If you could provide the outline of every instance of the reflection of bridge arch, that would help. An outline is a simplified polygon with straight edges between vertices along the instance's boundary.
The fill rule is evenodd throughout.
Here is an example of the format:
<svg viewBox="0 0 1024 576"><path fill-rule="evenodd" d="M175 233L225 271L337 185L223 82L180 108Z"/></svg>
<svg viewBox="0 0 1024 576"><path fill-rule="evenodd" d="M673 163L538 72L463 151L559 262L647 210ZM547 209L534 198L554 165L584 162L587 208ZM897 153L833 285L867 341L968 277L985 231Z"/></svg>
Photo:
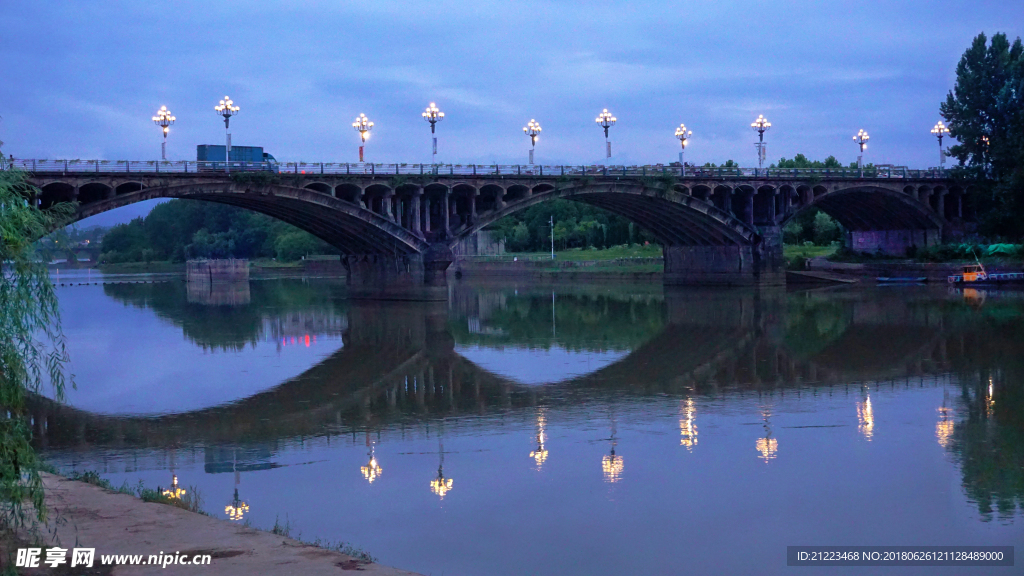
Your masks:
<svg viewBox="0 0 1024 576"><path fill-rule="evenodd" d="M880 381L948 371L961 354L926 313L918 325L903 329L884 322L892 312L884 306L868 313L853 311L857 321L824 347L809 354L791 351L780 334L780 302L761 301L749 294L735 299L713 302L694 298L669 306L669 325L620 360L597 371L564 381L528 387L484 370L458 355L445 323L443 309L357 307L349 310L343 348L306 372L274 388L228 404L180 414L146 417L92 414L36 398L30 408L36 422L37 442L74 449L76 445L173 446L184 442L229 443L242 436L256 442L343 432L348 429L385 427L464 414L482 414L522 409L540 404L571 404L610 392L636 395L696 393L783 389L790 386L828 386L840 382ZM863 349L877 350L876 356L866 356ZM878 344L887 333L891 341Z"/></svg>

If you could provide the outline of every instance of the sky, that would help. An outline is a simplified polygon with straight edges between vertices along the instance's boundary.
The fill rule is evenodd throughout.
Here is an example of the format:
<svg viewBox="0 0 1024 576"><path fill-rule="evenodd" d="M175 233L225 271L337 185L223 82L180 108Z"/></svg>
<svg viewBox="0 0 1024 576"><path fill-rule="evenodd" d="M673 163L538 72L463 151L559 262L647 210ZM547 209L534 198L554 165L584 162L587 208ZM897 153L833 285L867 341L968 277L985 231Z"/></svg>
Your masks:
<svg viewBox="0 0 1024 576"><path fill-rule="evenodd" d="M168 139L168 159L195 159L196 144L223 144L225 127L212 108L227 94L242 108L231 124L233 145L262 146L280 161L357 162L359 136L350 124L362 112L376 123L366 146L367 162L431 162L430 130L420 113L433 101L447 114L437 128L440 163L526 163L530 140L521 130L531 118L542 124L535 160L545 164L603 163L604 137L594 118L606 107L619 119L611 132L615 165L676 161L680 146L673 133L681 122L694 132L685 156L689 163L736 161L746 167L757 163L751 122L761 113L773 124L766 136L769 161L802 153L815 160L834 155L844 163L856 161L858 149L851 137L863 128L872 136L864 161L922 168L938 164L938 144L929 131L939 119L938 106L954 83L956 63L978 32L1024 35L1024 10L1014 1L872 1L594 0L590 2L461 0L250 2L73 2L8 0L0 24L4 82L0 82L0 136L4 153L20 158L136 160L159 159L161 134L150 118L164 104L178 117Z"/></svg>

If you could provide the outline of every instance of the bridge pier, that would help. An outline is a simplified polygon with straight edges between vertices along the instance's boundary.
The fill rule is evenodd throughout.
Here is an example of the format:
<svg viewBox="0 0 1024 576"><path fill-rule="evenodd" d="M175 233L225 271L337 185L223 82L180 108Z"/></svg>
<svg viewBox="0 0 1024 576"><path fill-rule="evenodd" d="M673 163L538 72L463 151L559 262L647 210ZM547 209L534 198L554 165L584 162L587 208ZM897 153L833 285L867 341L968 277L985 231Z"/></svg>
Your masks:
<svg viewBox="0 0 1024 576"><path fill-rule="evenodd" d="M758 245L685 246L664 246L664 285L744 286L757 285L762 286L785 285L785 270L782 249L782 232L779 226L757 227L763 239Z"/></svg>
<svg viewBox="0 0 1024 576"><path fill-rule="evenodd" d="M424 301L442 301L448 298L448 289L445 271L454 259L449 248L443 244L434 244L424 254L390 255L355 255L342 257L342 262L347 272L347 282L350 298L357 299Z"/></svg>

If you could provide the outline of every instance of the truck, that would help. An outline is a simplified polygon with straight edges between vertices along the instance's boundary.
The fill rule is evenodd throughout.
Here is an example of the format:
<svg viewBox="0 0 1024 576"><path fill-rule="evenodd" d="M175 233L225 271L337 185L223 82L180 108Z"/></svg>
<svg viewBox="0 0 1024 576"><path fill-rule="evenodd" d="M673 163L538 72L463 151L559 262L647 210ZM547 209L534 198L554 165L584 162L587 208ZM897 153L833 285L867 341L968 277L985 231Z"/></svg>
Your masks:
<svg viewBox="0 0 1024 576"><path fill-rule="evenodd" d="M254 146L232 146L230 152L231 170L271 170L276 171L276 160L271 154L264 152L262 147ZM197 145L197 162L210 164L200 164L200 170L224 170L225 145ZM241 163L237 167L235 163Z"/></svg>

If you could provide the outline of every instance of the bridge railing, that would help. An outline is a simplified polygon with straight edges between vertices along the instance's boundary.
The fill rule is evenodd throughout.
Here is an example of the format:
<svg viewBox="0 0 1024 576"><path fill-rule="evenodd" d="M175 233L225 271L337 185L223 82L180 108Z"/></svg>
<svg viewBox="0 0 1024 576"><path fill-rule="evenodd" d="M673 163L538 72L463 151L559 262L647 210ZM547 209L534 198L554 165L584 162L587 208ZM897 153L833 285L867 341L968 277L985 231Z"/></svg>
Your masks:
<svg viewBox="0 0 1024 576"><path fill-rule="evenodd" d="M686 179L722 178L833 179L906 179L943 179L949 177L949 170L933 169L924 170L895 166L880 166L861 170L854 168L802 169L725 167L682 167L677 164L663 165L513 165L362 163L251 162L175 161L49 160L8 160L6 166L34 173L81 175L86 173L107 174L207 173L242 172L264 172L303 175L415 175L438 176L544 177L652 177L669 176Z"/></svg>

